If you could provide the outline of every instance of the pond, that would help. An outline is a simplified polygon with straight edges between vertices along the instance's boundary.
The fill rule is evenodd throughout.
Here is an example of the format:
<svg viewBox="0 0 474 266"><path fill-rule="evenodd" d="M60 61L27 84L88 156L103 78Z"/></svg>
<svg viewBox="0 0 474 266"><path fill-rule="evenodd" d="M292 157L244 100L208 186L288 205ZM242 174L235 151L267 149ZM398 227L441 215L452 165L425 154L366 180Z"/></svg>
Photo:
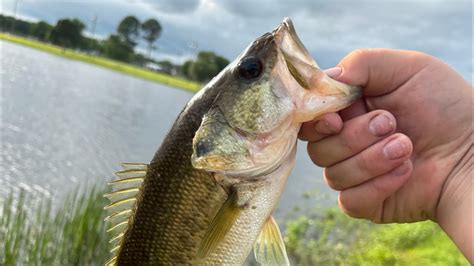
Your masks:
<svg viewBox="0 0 474 266"><path fill-rule="evenodd" d="M21 46L1 41L1 78L2 82L1 105L1 137L2 157L0 165L0 204L6 193L23 189L34 197L53 197L53 203L57 204L67 195L81 186L103 183L113 178L113 172L118 171L120 162L149 162L181 109L192 96L192 93L139 79L95 66L62 58ZM312 164L306 153L305 143L299 143L296 166L289 179L276 216L289 216L295 208L302 210L316 206L333 206L336 202L336 193L327 188L322 177L322 170ZM303 195L310 190L318 196L308 199Z"/></svg>

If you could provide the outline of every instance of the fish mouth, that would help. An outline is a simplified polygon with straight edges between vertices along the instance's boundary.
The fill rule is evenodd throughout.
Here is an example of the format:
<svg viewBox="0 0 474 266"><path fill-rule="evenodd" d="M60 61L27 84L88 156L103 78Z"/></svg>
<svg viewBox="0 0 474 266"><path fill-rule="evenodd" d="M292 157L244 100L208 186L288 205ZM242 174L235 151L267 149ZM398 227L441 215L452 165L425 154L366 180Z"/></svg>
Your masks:
<svg viewBox="0 0 474 266"><path fill-rule="evenodd" d="M282 53L288 65L288 62L296 68L291 70L289 66L290 73L294 76L293 70L297 70L300 75L304 72L310 70L310 68L314 68L319 69L319 67L297 35L295 28L291 19L287 17L283 21L278 27L273 30L272 34L274 37L276 44Z"/></svg>
<svg viewBox="0 0 474 266"><path fill-rule="evenodd" d="M296 33L293 23L290 18L285 18L281 24L273 30L272 34L276 44L282 54L289 72L299 87L310 93L303 93L311 96L312 101L319 105L313 109L307 114L299 115L298 122L305 122L313 119L325 113L338 111L350 105L362 96L362 90L358 87L345 84L331 78L323 71L320 68L301 41ZM303 110L305 103L300 103L299 108Z"/></svg>

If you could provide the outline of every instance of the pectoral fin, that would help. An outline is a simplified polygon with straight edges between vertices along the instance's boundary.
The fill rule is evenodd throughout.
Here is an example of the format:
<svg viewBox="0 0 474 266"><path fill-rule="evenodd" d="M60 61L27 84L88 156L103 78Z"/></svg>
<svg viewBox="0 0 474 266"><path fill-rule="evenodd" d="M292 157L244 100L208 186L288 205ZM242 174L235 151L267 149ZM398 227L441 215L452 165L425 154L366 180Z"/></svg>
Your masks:
<svg viewBox="0 0 474 266"><path fill-rule="evenodd" d="M286 252L286 250L283 239L280 232L278 225L272 216L270 216L264 225L254 245L254 254L256 261L262 265L290 265Z"/></svg>
<svg viewBox="0 0 474 266"><path fill-rule="evenodd" d="M237 204L237 192L235 191L231 193L214 218L211 223L205 234L200 247L198 251L198 256L202 258L207 257L211 253L216 250L219 244L224 238L231 228L237 218L240 214L242 210Z"/></svg>

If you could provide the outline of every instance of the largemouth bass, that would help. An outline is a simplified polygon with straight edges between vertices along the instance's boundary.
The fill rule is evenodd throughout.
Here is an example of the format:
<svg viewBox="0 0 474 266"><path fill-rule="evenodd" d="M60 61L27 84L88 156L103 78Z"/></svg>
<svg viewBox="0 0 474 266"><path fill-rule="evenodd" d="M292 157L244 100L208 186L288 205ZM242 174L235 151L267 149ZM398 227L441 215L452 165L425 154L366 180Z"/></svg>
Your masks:
<svg viewBox="0 0 474 266"><path fill-rule="evenodd" d="M123 164L124 170L116 174L121 178L112 182L115 191L105 195L113 201L106 207L112 213L105 219L111 221L110 231L115 232L113 254L110 265L242 265L253 248L256 259L260 264L281 265L289 264L280 230L271 215L276 206L295 161L297 135L301 124L325 113L337 111L347 106L360 96L360 89L333 80L321 71L297 36L291 20L286 18L276 29L259 37L246 48L237 59L229 65L190 100L179 115L150 164Z"/></svg>

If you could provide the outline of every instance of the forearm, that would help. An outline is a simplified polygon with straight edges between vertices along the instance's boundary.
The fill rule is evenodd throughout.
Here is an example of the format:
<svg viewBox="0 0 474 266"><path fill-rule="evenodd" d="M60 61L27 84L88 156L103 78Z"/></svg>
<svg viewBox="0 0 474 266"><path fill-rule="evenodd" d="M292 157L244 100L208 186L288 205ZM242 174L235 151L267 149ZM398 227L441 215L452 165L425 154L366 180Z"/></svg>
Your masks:
<svg viewBox="0 0 474 266"><path fill-rule="evenodd" d="M472 143L468 143L469 147L463 157L453 170L452 174L448 177L442 192L438 207L437 216L438 223L442 228L471 263L474 263L474 248L473 244L474 234L474 213L473 209L474 205L472 172L473 168L473 158ZM469 141L473 142L470 138Z"/></svg>

